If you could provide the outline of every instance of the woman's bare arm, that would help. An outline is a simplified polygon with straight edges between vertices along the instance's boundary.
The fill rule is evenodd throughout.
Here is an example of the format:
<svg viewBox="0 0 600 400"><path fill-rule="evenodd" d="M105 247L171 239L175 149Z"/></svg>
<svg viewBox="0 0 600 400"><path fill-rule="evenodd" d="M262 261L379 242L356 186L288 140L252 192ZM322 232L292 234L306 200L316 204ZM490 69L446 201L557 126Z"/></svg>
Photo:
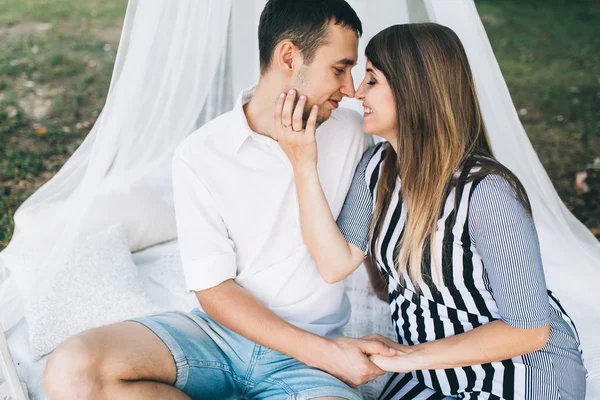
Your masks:
<svg viewBox="0 0 600 400"><path fill-rule="evenodd" d="M347 242L341 233L332 214L320 183L317 167L317 147L315 137L316 122L318 107L314 106L304 129L302 118L307 97L301 96L294 110L295 93L280 97L276 106L275 121L278 142L290 161L294 171L294 175L299 204L301 225L304 239L310 253L316 263L320 274L326 282L333 283L342 280L355 270L364 259L364 252L354 245Z"/></svg>
<svg viewBox="0 0 600 400"><path fill-rule="evenodd" d="M402 345L378 335L372 335L364 339L381 340L399 352L393 357L381 357L375 354L369 358L381 369L388 371L404 373L417 370L434 369L447 369L502 361L538 350L545 346L548 340L550 332L550 326L546 325L539 328L527 329L515 328L501 320L496 320L466 332L442 339L411 346Z"/></svg>

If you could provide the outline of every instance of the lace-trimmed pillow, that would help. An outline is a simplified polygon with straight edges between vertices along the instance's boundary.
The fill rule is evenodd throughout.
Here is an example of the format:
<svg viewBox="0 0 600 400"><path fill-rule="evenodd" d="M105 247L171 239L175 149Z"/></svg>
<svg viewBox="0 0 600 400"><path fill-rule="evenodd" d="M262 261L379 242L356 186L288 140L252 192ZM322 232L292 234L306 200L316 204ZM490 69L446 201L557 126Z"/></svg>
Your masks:
<svg viewBox="0 0 600 400"><path fill-rule="evenodd" d="M43 297L30 296L24 299L25 315L28 323L31 353L35 361L52 351L68 338L85 330L139 316L148 315L158 311L146 293L139 277L129 249L125 232L121 225L114 225L103 231L81 238L74 246L61 272L56 276L50 288Z"/></svg>

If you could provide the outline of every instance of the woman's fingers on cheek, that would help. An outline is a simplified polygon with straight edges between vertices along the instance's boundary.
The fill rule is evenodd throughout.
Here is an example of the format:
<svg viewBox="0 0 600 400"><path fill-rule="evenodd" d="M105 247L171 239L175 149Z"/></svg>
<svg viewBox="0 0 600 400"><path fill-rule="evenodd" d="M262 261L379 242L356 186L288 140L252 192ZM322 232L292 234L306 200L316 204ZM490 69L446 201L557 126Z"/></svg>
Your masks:
<svg viewBox="0 0 600 400"><path fill-rule="evenodd" d="M297 132L302 130L303 128L303 123L302 119L306 102L306 96L302 95L301 95L296 105L293 116L293 130Z"/></svg>
<svg viewBox="0 0 600 400"><path fill-rule="evenodd" d="M300 115L302 115L304 110L304 108L306 101L306 96L302 95L299 98L295 108L295 116L296 114L296 113L300 113Z"/></svg>
<svg viewBox="0 0 600 400"><path fill-rule="evenodd" d="M283 116L283 123L286 127L290 125L291 124L291 120L296 93L294 90L290 90L287 95L283 109L282 118Z"/></svg>
<svg viewBox="0 0 600 400"><path fill-rule="evenodd" d="M307 121L306 129L308 133L314 134L315 132L318 113L318 106L314 105L311 110L309 117Z"/></svg>
<svg viewBox="0 0 600 400"><path fill-rule="evenodd" d="M284 106L286 95L285 93L281 93L278 99L275 107L274 118L276 122L281 122L283 106Z"/></svg>

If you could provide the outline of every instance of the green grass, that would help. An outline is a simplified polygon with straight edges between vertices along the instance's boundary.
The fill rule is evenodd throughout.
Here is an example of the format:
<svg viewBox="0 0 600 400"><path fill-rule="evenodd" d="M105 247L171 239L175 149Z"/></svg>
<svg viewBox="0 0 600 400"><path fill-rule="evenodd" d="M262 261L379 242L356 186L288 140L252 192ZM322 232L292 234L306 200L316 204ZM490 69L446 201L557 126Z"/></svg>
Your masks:
<svg viewBox="0 0 600 400"><path fill-rule="evenodd" d="M562 199L577 217L590 228L600 229L600 171L590 166L600 154L600 2L593 0L581 0L577 1L561 0L546 1L542 0L476 0L477 7L517 109L528 111L521 118L526 131L539 157ZM579 196L573 188L575 173L588 170L588 180L591 192Z"/></svg>
<svg viewBox="0 0 600 400"><path fill-rule="evenodd" d="M111 76L123 18L127 4L126 0L99 0L83 1L61 0L0 0L0 35L3 39L0 43L0 250L9 242L13 229L13 214L20 204L41 185L53 176L83 140L103 107Z"/></svg>
<svg viewBox="0 0 600 400"><path fill-rule="evenodd" d="M0 250L9 242L13 229L13 214L20 204L60 168L86 136L103 106L111 75L127 0L0 0L0 157ZM591 228L600 227L600 172L588 167L600 153L600 3L596 0L475 0L517 109L528 110L521 118L532 142L561 197L576 216ZM575 173L587 169L590 174L588 181L592 192L579 196L572 188Z"/></svg>
<svg viewBox="0 0 600 400"><path fill-rule="evenodd" d="M71 20L81 23L96 23L110 25L122 19L124 15L127 2L122 0L107 0L103 1L95 0L17 0L0 0L0 9L5 10L0 16L0 25L5 26L13 26L28 21L56 23L61 23Z"/></svg>

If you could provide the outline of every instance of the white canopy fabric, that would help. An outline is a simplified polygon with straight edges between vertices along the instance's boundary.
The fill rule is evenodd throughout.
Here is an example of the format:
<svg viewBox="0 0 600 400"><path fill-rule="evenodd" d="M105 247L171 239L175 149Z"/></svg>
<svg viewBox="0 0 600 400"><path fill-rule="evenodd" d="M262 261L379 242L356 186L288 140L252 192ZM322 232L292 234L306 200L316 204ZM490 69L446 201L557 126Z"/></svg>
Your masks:
<svg viewBox="0 0 600 400"><path fill-rule="evenodd" d="M61 268L61 263L80 233L99 230L98 213L105 213L107 224L113 215L127 215L131 230L149 217L142 204L132 215L124 204L142 191L145 197L162 197L158 191L146 192L156 177L169 175L172 153L181 140L201 125L230 108L241 90L256 83L259 77L257 25L265 0L164 0L148 1L130 0L106 104L89 135L61 170L20 207L15 215L16 229L10 244L0 255L0 322L6 331L24 317L20 298L43 292ZM364 48L370 37L387 26L402 23L432 21L451 27L462 40L470 60L485 121L495 155L521 179L531 200L549 286L560 298L580 329L584 350L594 347L593 363L600 358L600 346L592 326L600 327L600 297L594 286L600 281L600 245L592 235L566 208L556 193L521 124L473 1L465 0L348 0L363 22L364 34L360 44L360 62L353 72L356 82L361 81L364 69ZM172 204L171 209L151 218L173 224ZM175 237L143 238L146 246ZM360 105L355 100L344 100L342 105L360 110ZM97 207L99 198L112 207ZM118 201L106 202L111 196Z"/></svg>

